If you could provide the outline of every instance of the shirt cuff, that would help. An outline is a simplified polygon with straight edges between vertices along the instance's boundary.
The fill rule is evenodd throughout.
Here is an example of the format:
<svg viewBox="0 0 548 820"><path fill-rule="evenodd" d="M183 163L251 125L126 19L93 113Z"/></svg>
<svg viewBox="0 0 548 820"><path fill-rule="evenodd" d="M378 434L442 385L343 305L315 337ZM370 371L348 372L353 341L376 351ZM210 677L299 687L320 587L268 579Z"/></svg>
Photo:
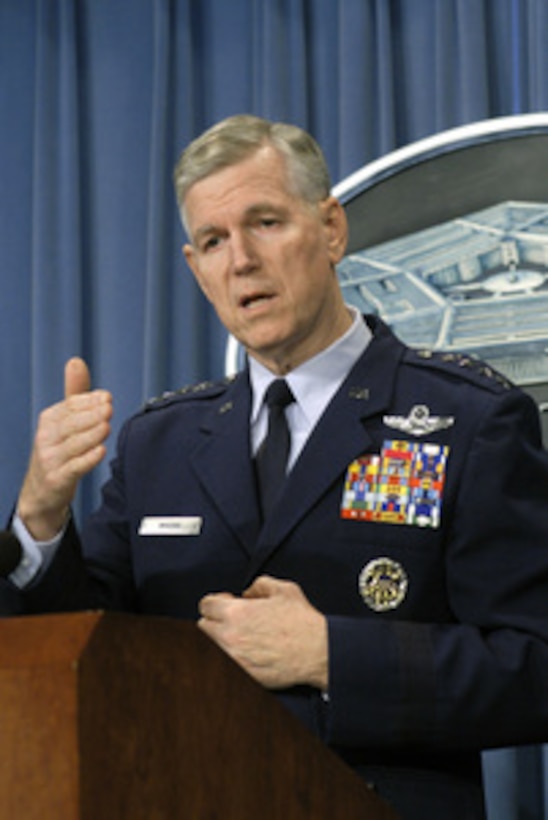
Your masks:
<svg viewBox="0 0 548 820"><path fill-rule="evenodd" d="M22 548L23 556L18 566L9 576L9 580L21 590L28 586L41 570L45 570L51 561L62 539L66 529L66 525L57 536L48 541L36 541L30 534L16 512L11 523L11 529L18 538Z"/></svg>

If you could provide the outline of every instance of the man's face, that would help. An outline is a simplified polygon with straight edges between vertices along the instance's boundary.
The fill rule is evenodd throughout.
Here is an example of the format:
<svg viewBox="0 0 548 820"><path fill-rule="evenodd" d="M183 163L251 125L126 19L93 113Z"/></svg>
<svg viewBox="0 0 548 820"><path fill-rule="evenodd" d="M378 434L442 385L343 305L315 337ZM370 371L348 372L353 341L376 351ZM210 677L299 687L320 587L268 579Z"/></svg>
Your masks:
<svg viewBox="0 0 548 820"><path fill-rule="evenodd" d="M272 146L264 146L249 158L235 165L222 169L195 183L186 194L185 208L192 244L184 247L185 256L202 289L215 308L221 321L249 353L275 372L287 372L326 347L346 330L351 321L342 301L334 267L344 253L347 232L345 215L338 201L330 197L316 205L305 202L293 192L288 182L284 158Z"/></svg>

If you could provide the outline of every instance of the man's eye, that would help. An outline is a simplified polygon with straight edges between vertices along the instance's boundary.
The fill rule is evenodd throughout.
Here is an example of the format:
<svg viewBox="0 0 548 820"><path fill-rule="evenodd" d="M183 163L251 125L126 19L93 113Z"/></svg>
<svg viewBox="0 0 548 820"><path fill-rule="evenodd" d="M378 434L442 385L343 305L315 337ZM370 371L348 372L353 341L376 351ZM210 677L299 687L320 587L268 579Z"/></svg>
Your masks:
<svg viewBox="0 0 548 820"><path fill-rule="evenodd" d="M202 244L202 252L207 252L212 250L217 247L220 241L220 237L213 236L206 239Z"/></svg>
<svg viewBox="0 0 548 820"><path fill-rule="evenodd" d="M277 218L273 217L263 217L260 221L261 226L267 228L275 227L279 224L279 220Z"/></svg>

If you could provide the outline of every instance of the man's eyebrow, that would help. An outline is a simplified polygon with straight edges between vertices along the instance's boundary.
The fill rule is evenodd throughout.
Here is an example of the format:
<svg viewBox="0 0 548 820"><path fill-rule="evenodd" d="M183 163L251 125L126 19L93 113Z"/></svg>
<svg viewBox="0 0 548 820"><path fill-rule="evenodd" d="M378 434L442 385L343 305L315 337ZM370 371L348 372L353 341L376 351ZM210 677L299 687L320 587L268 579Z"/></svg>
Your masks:
<svg viewBox="0 0 548 820"><path fill-rule="evenodd" d="M279 214L281 215L287 212L287 207L270 201L266 201L262 202L259 202L252 205L245 211L245 215L250 217L268 212Z"/></svg>
<svg viewBox="0 0 548 820"><path fill-rule="evenodd" d="M255 203L247 208L244 213L244 218L252 218L267 213L273 213L282 216L286 214L288 209L285 205L281 205L270 201L264 201ZM192 241L195 243L207 236L218 233L223 230L220 226L213 223L206 223L195 230Z"/></svg>
<svg viewBox="0 0 548 820"><path fill-rule="evenodd" d="M201 238L208 235L213 234L219 231L220 229L219 227L213 224L207 224L197 228L193 235L193 242L197 242Z"/></svg>

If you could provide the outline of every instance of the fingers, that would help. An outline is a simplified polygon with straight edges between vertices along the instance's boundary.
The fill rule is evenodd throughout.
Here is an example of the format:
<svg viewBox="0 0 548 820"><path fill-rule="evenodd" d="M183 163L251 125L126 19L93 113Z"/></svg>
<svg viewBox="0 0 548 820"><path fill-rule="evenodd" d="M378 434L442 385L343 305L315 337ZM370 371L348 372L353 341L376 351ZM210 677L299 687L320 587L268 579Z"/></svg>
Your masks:
<svg viewBox="0 0 548 820"><path fill-rule="evenodd" d="M90 374L86 364L81 358L73 358L67 362L65 369L65 399L41 412L29 466L19 498L18 511L30 532L40 540L47 540L55 535L64 520L80 479L88 472L96 467L106 453L105 442L110 432L110 421L112 414L112 398L109 392L104 390L90 391Z"/></svg>
<svg viewBox="0 0 548 820"><path fill-rule="evenodd" d="M221 622L225 619L227 611L227 603L237 600L231 593L223 592L204 596L199 603L199 613L204 619Z"/></svg>
<svg viewBox="0 0 548 820"><path fill-rule="evenodd" d="M198 627L254 678L268 688L276 689L304 683L326 690L328 675L328 662L327 623L325 617L313 607L296 583L261 575L240 598L227 593L207 595L199 602L200 617Z"/></svg>
<svg viewBox="0 0 548 820"><path fill-rule="evenodd" d="M97 390L90 393L75 394L45 411L41 414L38 434L43 433L47 443L57 444L63 442L67 442L67 455L75 454L78 450L87 449L104 440L109 431L109 425L112 415L112 400L110 394L106 391Z"/></svg>
<svg viewBox="0 0 548 820"><path fill-rule="evenodd" d="M54 437L54 442L67 442L66 456L70 458L96 448L108 436L109 430L108 423L112 415L112 397L108 391L100 390L91 391L91 379L89 369L84 360L78 357L73 357L65 364L65 400L43 412L45 434Z"/></svg>
<svg viewBox="0 0 548 820"><path fill-rule="evenodd" d="M302 595L299 588L294 582L277 579L266 575L257 578L242 594L243 599L256 600L270 598L276 595ZM209 594L203 597L199 603L199 612L203 619L220 622L228 618L234 611L234 605L239 599L231 593L223 592Z"/></svg>
<svg viewBox="0 0 548 820"><path fill-rule="evenodd" d="M242 594L244 598L258 598L269 597L279 590L280 581L269 576L263 575L256 578L253 582Z"/></svg>
<svg viewBox="0 0 548 820"><path fill-rule="evenodd" d="M65 364L65 400L52 408L52 413L57 412L56 422L60 425L60 431L65 438L87 430L105 421L109 421L112 414L112 398L109 392L104 390L96 390L91 393L91 378L88 366L82 358L74 357Z"/></svg>
<svg viewBox="0 0 548 820"><path fill-rule="evenodd" d="M199 609L200 617L197 623L198 627L221 648L228 654L234 655L230 647L233 633L233 614L231 610L235 603L239 603L235 596L228 593L219 593L207 595L199 601Z"/></svg>
<svg viewBox="0 0 548 820"><path fill-rule="evenodd" d="M65 398L78 394L88 392L91 387L91 379L88 367L84 360L78 357L73 357L65 364Z"/></svg>
<svg viewBox="0 0 548 820"><path fill-rule="evenodd" d="M248 599L257 598L264 598L271 597L275 595L293 595L300 589L293 581L280 580L267 575L263 575L256 578L253 582L242 594L243 597Z"/></svg>
<svg viewBox="0 0 548 820"><path fill-rule="evenodd" d="M35 440L34 455L44 474L54 479L57 474L64 474L77 480L96 465L104 453L104 443L110 432L110 422L112 415L112 402L110 394L105 390L70 395L65 400L41 412Z"/></svg>

